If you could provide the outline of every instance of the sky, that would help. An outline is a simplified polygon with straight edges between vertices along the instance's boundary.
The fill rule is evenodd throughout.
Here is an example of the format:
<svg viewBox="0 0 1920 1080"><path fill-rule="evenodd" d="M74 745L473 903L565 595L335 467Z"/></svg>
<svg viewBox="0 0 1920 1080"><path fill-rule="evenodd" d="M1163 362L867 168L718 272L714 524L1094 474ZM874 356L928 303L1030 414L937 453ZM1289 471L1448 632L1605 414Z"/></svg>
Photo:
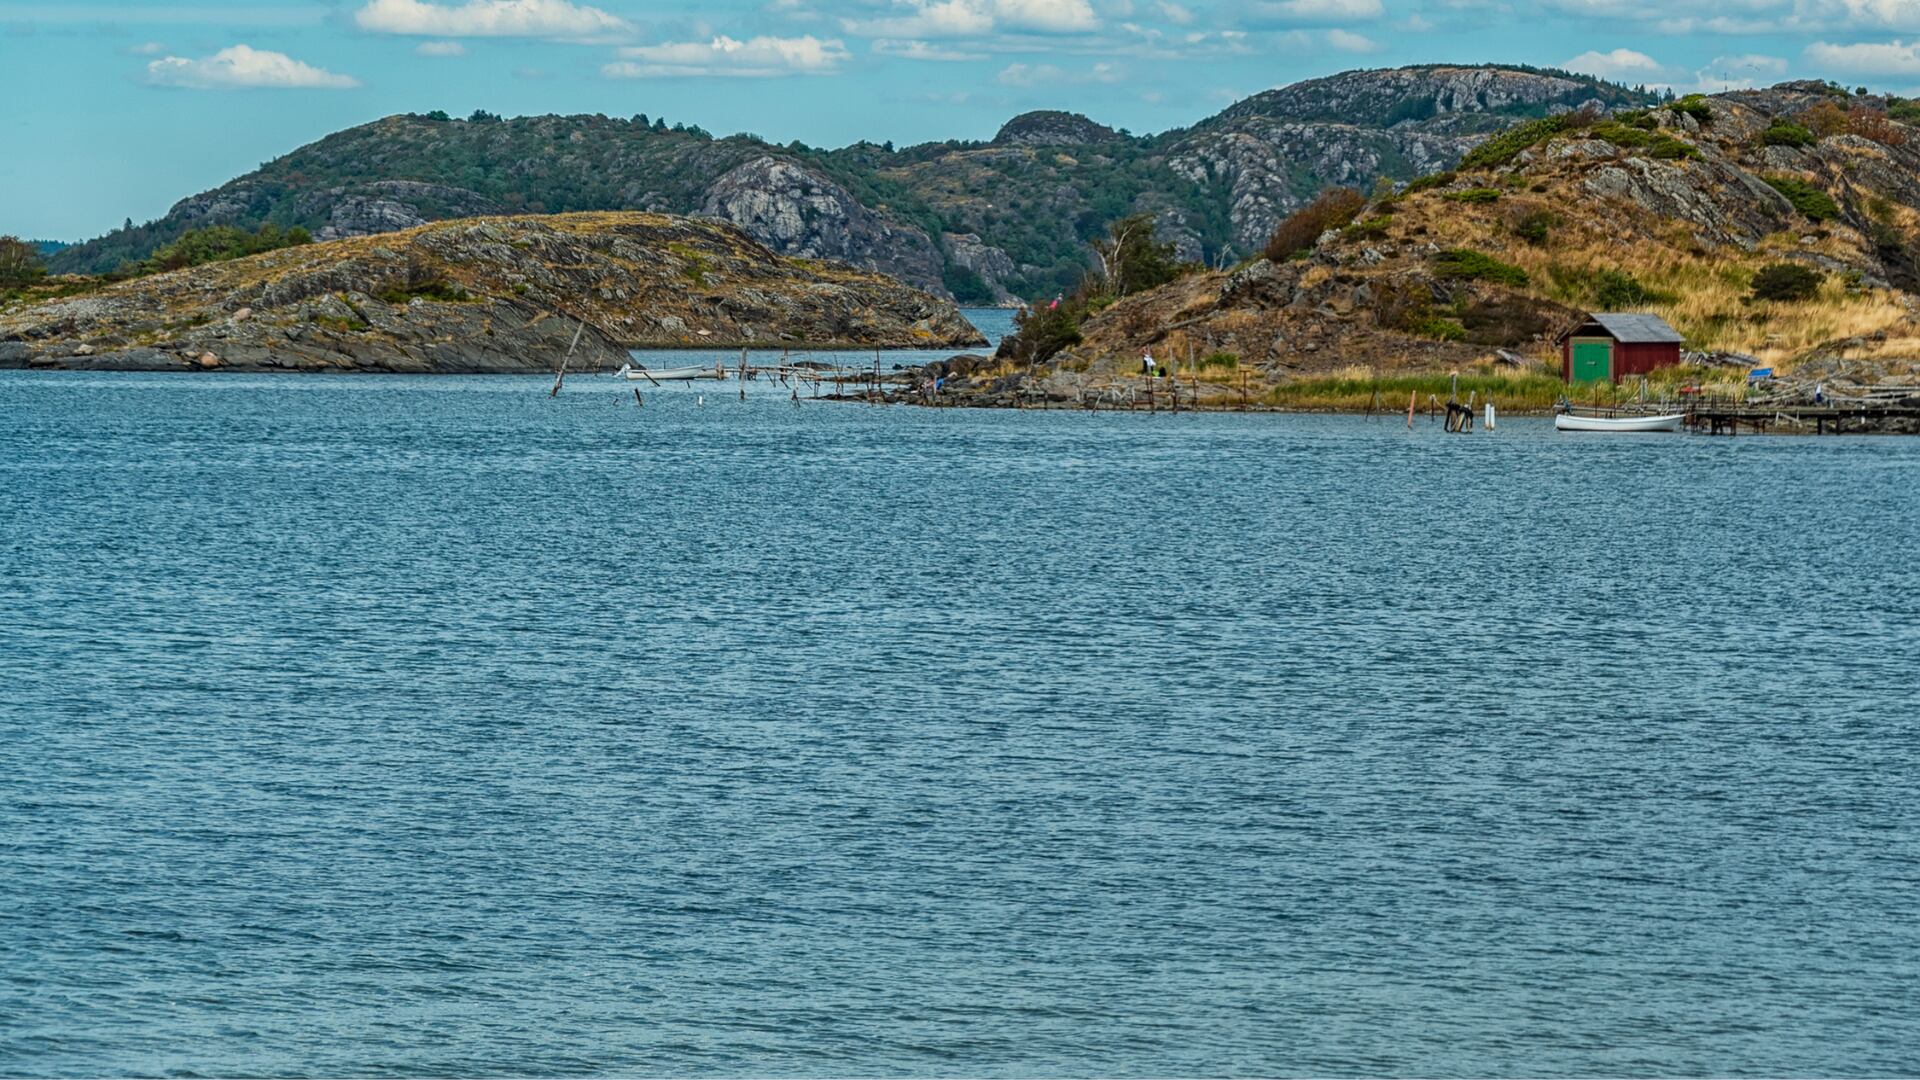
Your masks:
<svg viewBox="0 0 1920 1080"><path fill-rule="evenodd" d="M1140 133L1193 123L1258 90L1349 69L1429 62L1499 62L1554 66L1690 93L1815 77L1908 94L1920 87L1920 0L1425 0L598 0L197 0L191 3L0 0L0 233L71 242L162 215L177 199L208 189L329 132L398 112L647 114L725 134L748 131L774 141L837 146L864 139L905 144L945 138L988 139L1006 118L1033 108L1065 108Z"/></svg>

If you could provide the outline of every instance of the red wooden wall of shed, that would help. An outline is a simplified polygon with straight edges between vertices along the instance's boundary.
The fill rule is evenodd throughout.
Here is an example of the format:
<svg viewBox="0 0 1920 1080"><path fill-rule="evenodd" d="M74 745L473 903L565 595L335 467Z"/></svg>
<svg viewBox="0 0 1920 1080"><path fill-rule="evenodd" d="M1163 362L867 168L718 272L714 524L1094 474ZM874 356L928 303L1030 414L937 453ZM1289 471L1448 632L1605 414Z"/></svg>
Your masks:
<svg viewBox="0 0 1920 1080"><path fill-rule="evenodd" d="M1679 343L1622 343L1616 341L1614 347L1613 376L1616 381L1625 376L1646 374L1658 368L1678 365L1681 359Z"/></svg>

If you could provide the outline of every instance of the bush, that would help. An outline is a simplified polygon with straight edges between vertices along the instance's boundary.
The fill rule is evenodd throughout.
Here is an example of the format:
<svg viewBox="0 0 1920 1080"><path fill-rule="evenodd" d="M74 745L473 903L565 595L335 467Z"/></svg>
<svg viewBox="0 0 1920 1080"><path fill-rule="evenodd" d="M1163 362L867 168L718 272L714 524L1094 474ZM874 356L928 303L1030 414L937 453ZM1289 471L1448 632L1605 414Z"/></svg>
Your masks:
<svg viewBox="0 0 1920 1080"><path fill-rule="evenodd" d="M1769 175L1762 178L1772 187L1786 198L1798 212L1815 222L1824 222L1838 218L1840 213L1839 207L1827 193L1807 182L1792 176L1778 175Z"/></svg>
<svg viewBox="0 0 1920 1080"><path fill-rule="evenodd" d="M1691 117L1703 125L1712 125L1713 119L1711 108L1703 95L1691 94L1664 106L1670 111Z"/></svg>
<svg viewBox="0 0 1920 1080"><path fill-rule="evenodd" d="M1420 336L1446 341L1464 341L1467 336L1467 330L1457 319L1441 316L1432 316L1421 321L1412 328L1412 332Z"/></svg>
<svg viewBox="0 0 1920 1080"><path fill-rule="evenodd" d="M1376 240L1385 238L1394 220L1391 215L1379 215L1352 223L1342 230L1343 238L1349 240Z"/></svg>
<svg viewBox="0 0 1920 1080"><path fill-rule="evenodd" d="M1515 288L1525 287L1530 279L1522 268L1498 260L1484 253L1468 249L1450 249L1433 256L1432 264L1437 275L1443 278L1466 280L1483 280Z"/></svg>
<svg viewBox="0 0 1920 1080"><path fill-rule="evenodd" d="M1452 171L1444 171L1423 176L1410 181L1400 193L1403 196L1411 195L1449 185L1457 178L1457 174Z"/></svg>
<svg viewBox="0 0 1920 1080"><path fill-rule="evenodd" d="M1889 120L1887 113L1862 105L1855 105L1848 113L1848 132L1892 148L1907 144L1908 136L1901 126Z"/></svg>
<svg viewBox="0 0 1920 1080"><path fill-rule="evenodd" d="M1493 136L1472 149L1461 160L1459 168L1465 170L1497 168L1508 163L1525 151L1569 129L1575 122L1568 115L1547 117L1518 124Z"/></svg>
<svg viewBox="0 0 1920 1080"><path fill-rule="evenodd" d="M1239 358L1237 354L1226 351L1216 351L1201 360L1200 366L1205 369L1236 369L1239 364Z"/></svg>
<svg viewBox="0 0 1920 1080"><path fill-rule="evenodd" d="M1798 114L1799 125L1805 128L1817 138L1826 138L1846 132L1848 125L1848 111L1832 101L1823 101Z"/></svg>
<svg viewBox="0 0 1920 1080"><path fill-rule="evenodd" d="M1814 145L1818 140L1814 134L1804 126L1785 120L1776 120L1759 135L1762 144L1768 146L1806 147Z"/></svg>
<svg viewBox="0 0 1920 1080"><path fill-rule="evenodd" d="M996 356L1022 364L1042 363L1066 348L1080 343L1079 321L1085 308L1077 301L1063 301L1056 309L1043 304L1024 308L1015 318L1014 333L1003 340Z"/></svg>
<svg viewBox="0 0 1920 1080"><path fill-rule="evenodd" d="M1775 263L1757 272L1752 283L1752 297L1759 300L1797 302L1811 299L1817 294L1824 277L1821 273L1798 263Z"/></svg>
<svg viewBox="0 0 1920 1080"><path fill-rule="evenodd" d="M1267 242L1264 253L1268 259L1279 263L1311 249L1320 235L1328 229L1340 229L1352 222L1366 203L1365 198L1353 188L1337 187L1323 192L1311 203L1290 215L1279 224Z"/></svg>
<svg viewBox="0 0 1920 1080"><path fill-rule="evenodd" d="M1601 309L1617 310L1673 301L1674 296L1648 288L1626 272L1614 269L1602 269L1594 273L1591 280L1595 304Z"/></svg>
<svg viewBox="0 0 1920 1080"><path fill-rule="evenodd" d="M1702 156L1696 146L1670 136L1662 135L1654 139L1649 150L1650 155L1656 159L1671 160L1698 159Z"/></svg>
<svg viewBox="0 0 1920 1080"><path fill-rule="evenodd" d="M1492 203L1500 199L1502 192L1492 188L1473 188L1460 191L1445 193L1440 197L1450 201L1467 204L1485 204Z"/></svg>
<svg viewBox="0 0 1920 1080"><path fill-rule="evenodd" d="M1525 213L1512 224L1511 230L1515 236L1532 245L1543 246L1549 238L1550 231L1559 221L1549 210L1535 209Z"/></svg>

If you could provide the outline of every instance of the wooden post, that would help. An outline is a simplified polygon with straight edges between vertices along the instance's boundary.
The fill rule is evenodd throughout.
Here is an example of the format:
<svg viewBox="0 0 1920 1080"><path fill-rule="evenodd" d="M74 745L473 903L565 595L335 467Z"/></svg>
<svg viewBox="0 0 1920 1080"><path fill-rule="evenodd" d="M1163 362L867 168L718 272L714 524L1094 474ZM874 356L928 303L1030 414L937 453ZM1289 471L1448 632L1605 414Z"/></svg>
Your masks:
<svg viewBox="0 0 1920 1080"><path fill-rule="evenodd" d="M1410 396L1409 407L1407 411L1406 425L1408 430L1412 430L1413 426L1415 408L1417 400L1417 391L1411 391Z"/></svg>
<svg viewBox="0 0 1920 1080"><path fill-rule="evenodd" d="M550 393L550 398L556 398L561 389L563 383L567 365L584 331L584 321L578 324L574 337L557 370L555 382Z"/></svg>
<svg viewBox="0 0 1920 1080"><path fill-rule="evenodd" d="M644 404L641 392L638 387L634 387L633 391L636 403L636 407L643 407Z"/></svg>
<svg viewBox="0 0 1920 1080"><path fill-rule="evenodd" d="M1248 407L1248 390L1247 386L1248 374L1246 370L1242 369L1241 372L1242 377L1241 396L1241 411L1246 411Z"/></svg>

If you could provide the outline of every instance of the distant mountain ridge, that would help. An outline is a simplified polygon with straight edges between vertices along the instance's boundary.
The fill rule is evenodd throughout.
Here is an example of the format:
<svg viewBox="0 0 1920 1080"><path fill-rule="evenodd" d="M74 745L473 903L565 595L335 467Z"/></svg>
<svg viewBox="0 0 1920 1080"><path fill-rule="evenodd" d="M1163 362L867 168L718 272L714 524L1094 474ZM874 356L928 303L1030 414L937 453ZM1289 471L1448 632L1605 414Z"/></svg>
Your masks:
<svg viewBox="0 0 1920 1080"><path fill-rule="evenodd" d="M835 150L773 145L747 134L716 139L698 128L599 115L453 119L440 114L394 116L329 135L208 192L183 199L158 221L119 230L53 256L56 271L103 272L140 258L192 228L215 224L304 226L321 239L380 233L473 214L629 209L710 216L739 225L783 255L840 260L971 302L1003 302L1069 288L1086 268L1086 242L1122 216L1148 212L1185 258L1226 263L1256 251L1277 220L1330 184L1368 185L1377 177L1405 180L1449 165L1485 135L1515 120L1591 105L1607 108L1647 103L1651 95L1585 76L1520 68L1427 66L1346 73L1257 94L1190 128L1138 137L1070 112L1040 111L1013 118L990 143L948 140L900 149L866 142Z"/></svg>

